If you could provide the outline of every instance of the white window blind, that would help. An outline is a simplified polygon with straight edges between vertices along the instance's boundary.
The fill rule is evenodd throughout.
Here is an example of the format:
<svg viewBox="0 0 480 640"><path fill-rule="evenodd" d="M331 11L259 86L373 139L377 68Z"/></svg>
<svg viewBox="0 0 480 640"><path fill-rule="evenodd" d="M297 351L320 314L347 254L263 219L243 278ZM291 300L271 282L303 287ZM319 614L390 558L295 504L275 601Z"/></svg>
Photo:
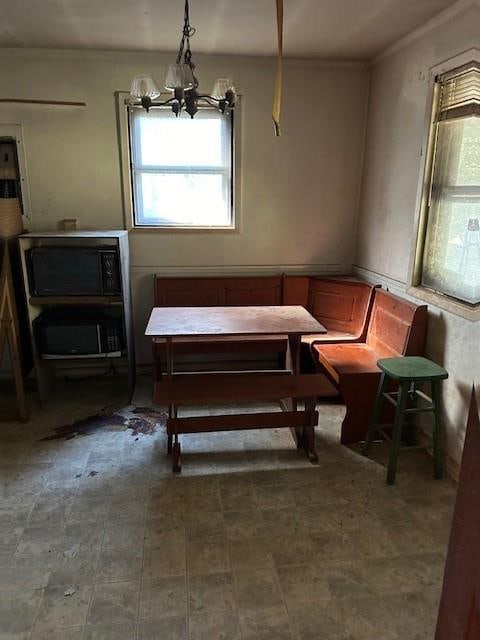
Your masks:
<svg viewBox="0 0 480 640"><path fill-rule="evenodd" d="M435 132L436 137L431 180L422 274L422 285L472 305L480 304L480 66L471 64L441 78Z"/></svg>
<svg viewBox="0 0 480 640"><path fill-rule="evenodd" d="M480 65L476 63L471 63L453 73L446 74L439 79L441 88L438 111L439 115L437 119L441 120L467 116L471 114L480 115Z"/></svg>
<svg viewBox="0 0 480 640"><path fill-rule="evenodd" d="M149 113L138 107L131 107L130 112L130 132L131 164L134 204L135 226L182 227L233 227L233 114L224 115L214 109L203 109L192 119L184 114L176 118L170 109L152 108Z"/></svg>

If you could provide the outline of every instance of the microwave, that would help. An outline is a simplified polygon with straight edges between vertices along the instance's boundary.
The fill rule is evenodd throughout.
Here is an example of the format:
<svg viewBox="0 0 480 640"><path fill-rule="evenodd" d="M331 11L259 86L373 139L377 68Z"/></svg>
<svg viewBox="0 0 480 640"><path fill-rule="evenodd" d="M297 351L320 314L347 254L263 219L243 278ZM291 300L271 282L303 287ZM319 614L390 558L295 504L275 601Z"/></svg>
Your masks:
<svg viewBox="0 0 480 640"><path fill-rule="evenodd" d="M110 247L101 247L43 246L30 249L27 253L28 274L30 293L37 296L84 295L117 295L121 293L120 271L117 249Z"/></svg>
<svg viewBox="0 0 480 640"><path fill-rule="evenodd" d="M118 357L122 355L125 344L121 309L93 307L87 309L74 307L57 307L43 311L33 323L37 349L41 359L52 359L114 357Z"/></svg>

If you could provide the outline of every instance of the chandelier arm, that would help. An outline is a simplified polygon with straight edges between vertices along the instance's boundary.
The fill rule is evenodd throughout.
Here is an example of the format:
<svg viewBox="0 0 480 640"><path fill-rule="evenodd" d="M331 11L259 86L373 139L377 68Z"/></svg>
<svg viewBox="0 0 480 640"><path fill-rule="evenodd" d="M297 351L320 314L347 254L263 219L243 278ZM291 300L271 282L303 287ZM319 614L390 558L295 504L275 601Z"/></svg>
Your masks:
<svg viewBox="0 0 480 640"><path fill-rule="evenodd" d="M198 94L197 96L197 100L203 100L213 106L219 105L222 100L223 99L218 99L214 97L207 94Z"/></svg>
<svg viewBox="0 0 480 640"><path fill-rule="evenodd" d="M174 97L172 97L167 100L163 101L152 101L151 106L152 107L159 107L168 106L172 104L174 102L178 102L178 100Z"/></svg>

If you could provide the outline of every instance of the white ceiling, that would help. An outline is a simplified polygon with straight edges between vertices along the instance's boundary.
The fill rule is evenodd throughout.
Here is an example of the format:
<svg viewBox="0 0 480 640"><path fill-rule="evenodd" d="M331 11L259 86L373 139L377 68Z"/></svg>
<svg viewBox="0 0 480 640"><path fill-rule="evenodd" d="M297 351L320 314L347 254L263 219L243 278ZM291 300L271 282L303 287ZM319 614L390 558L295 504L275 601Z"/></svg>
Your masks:
<svg viewBox="0 0 480 640"><path fill-rule="evenodd" d="M27 47L151 51L172 51L177 49L183 17L183 0L3 0L0 25L0 47ZM371 58L451 4L454 0L285 0L285 55L293 57L308 57L366 59ZM276 26L274 0L190 0L190 23L198 30L192 41L192 52L259 55L271 55L275 53Z"/></svg>

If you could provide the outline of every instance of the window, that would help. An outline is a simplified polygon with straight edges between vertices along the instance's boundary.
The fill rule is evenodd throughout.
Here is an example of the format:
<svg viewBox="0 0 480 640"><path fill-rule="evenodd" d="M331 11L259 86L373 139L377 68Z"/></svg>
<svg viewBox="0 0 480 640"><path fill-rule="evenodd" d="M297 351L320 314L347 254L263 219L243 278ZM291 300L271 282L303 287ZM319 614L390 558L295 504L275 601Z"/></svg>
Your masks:
<svg viewBox="0 0 480 640"><path fill-rule="evenodd" d="M175 117L170 109L153 107L148 114L141 107L129 107L130 121L130 149L134 218L134 225L139 227L218 228L234 228L233 197L233 113L224 115L215 109L203 109L197 113L194 119L185 114Z"/></svg>
<svg viewBox="0 0 480 640"><path fill-rule="evenodd" d="M432 137L433 136L431 168L428 177L428 189L424 204L426 223L419 233L424 234L420 284L424 287L471 305L480 304L480 64L472 63L437 78L436 97L434 107Z"/></svg>

